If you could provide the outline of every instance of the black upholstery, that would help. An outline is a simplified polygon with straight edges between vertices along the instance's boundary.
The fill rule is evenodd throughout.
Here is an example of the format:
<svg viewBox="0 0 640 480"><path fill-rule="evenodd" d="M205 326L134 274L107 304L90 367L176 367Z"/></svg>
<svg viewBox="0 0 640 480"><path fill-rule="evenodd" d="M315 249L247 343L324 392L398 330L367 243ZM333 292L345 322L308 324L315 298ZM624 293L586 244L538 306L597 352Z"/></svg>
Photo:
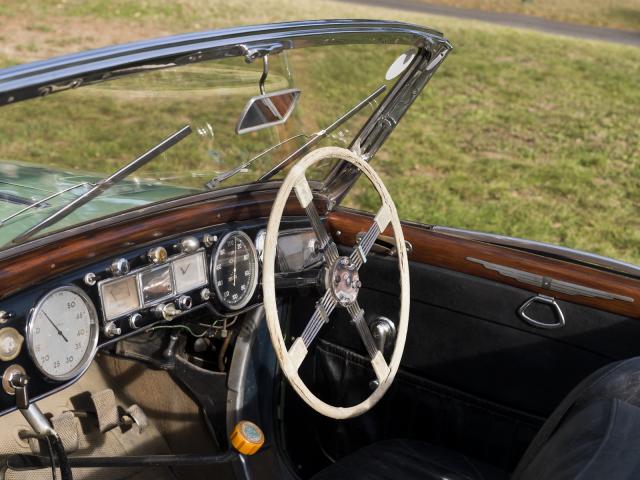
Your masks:
<svg viewBox="0 0 640 480"><path fill-rule="evenodd" d="M521 480L556 479L632 479L640 479L640 409L621 400L615 399L593 401L567 419L541 449L518 477Z"/></svg>
<svg viewBox="0 0 640 480"><path fill-rule="evenodd" d="M533 440L511 478L519 480L535 480L594 479L623 480L640 478L640 357L605 366L580 383L559 405ZM496 480L510 478L507 473L449 450L413 440L389 440L371 445L345 457L315 476L313 480L384 480L401 479Z"/></svg>
<svg viewBox="0 0 640 480"><path fill-rule="evenodd" d="M411 440L387 440L365 447L346 457L314 476L312 480L401 480L499 480L508 478L507 474L480 462L474 461L463 455L455 453L449 450L422 442Z"/></svg>

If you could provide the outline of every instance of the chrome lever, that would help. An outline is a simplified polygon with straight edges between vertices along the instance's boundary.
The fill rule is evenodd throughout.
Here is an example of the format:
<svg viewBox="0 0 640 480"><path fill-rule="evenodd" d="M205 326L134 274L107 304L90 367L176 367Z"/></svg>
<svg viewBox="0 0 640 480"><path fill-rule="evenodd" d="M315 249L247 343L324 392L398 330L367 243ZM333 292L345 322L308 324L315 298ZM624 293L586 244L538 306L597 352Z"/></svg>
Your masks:
<svg viewBox="0 0 640 480"><path fill-rule="evenodd" d="M396 325L389 319L382 316L378 316L368 325L376 345L377 349L384 354L387 349L395 342L396 334Z"/></svg>
<svg viewBox="0 0 640 480"><path fill-rule="evenodd" d="M565 317L560 307L554 298L543 294L539 294L533 297L532 297L522 304L518 310L518 315L527 323L537 328L550 329L557 329L565 326ZM546 323L535 319L527 315L526 311L533 303L540 303L551 306L557 319L556 323Z"/></svg>

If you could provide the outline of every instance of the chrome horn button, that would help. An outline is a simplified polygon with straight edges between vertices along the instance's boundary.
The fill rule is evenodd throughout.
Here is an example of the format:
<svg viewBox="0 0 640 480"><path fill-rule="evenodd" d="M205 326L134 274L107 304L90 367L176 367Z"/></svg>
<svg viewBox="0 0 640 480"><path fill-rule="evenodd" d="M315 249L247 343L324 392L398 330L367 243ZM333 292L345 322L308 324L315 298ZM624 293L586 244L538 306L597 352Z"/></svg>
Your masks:
<svg viewBox="0 0 640 480"><path fill-rule="evenodd" d="M355 264L352 263L349 257L344 256L337 259L328 272L327 279L327 287L332 293L339 305L346 307L350 305L356 301L361 284L358 271Z"/></svg>

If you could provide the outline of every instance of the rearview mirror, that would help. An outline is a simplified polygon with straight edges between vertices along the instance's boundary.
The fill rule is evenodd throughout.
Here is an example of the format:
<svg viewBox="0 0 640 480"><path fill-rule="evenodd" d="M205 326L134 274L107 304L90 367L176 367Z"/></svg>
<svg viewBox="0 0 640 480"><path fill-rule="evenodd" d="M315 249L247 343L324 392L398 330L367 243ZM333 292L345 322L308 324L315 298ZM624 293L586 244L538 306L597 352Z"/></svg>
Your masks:
<svg viewBox="0 0 640 480"><path fill-rule="evenodd" d="M246 133L285 123L293 111L301 94L301 90L297 89L288 89L260 95L251 98L246 105L241 115L236 128L236 133L240 135Z"/></svg>

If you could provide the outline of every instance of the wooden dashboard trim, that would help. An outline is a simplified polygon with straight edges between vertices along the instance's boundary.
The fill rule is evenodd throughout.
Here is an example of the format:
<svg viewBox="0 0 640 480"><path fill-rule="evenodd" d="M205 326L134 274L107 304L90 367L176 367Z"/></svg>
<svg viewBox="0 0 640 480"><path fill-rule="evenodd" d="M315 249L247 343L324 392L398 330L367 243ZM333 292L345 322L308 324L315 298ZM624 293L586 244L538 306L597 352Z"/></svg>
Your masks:
<svg viewBox="0 0 640 480"><path fill-rule="evenodd" d="M445 268L510 285L533 292L547 294L559 299L630 317L640 317L640 280L638 280L561 260L478 241L465 239L433 231L426 227L403 224L403 232L406 240L412 244L414 250L409 255L409 260ZM480 264L468 261L467 257L473 257L509 267L569 282L631 298L633 302L611 299L595 298L579 295L571 295L552 291L523 283L485 268ZM374 217L353 211L338 210L329 214L327 218L329 227L334 237L340 244L348 246L354 245L357 232L367 231ZM389 227L384 233L390 236L392 232Z"/></svg>
<svg viewBox="0 0 640 480"><path fill-rule="evenodd" d="M277 192L272 191L239 194L175 207L164 211L154 212L142 218L129 218L118 223L94 228L89 227L76 234L58 241L37 247L22 254L0 261L0 300L31 286L62 274L84 267L88 264L119 255L145 244L168 237L229 222L268 217ZM286 205L284 215L291 216L304 215L304 211L293 196Z"/></svg>

